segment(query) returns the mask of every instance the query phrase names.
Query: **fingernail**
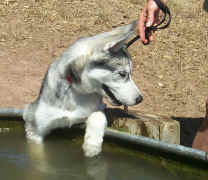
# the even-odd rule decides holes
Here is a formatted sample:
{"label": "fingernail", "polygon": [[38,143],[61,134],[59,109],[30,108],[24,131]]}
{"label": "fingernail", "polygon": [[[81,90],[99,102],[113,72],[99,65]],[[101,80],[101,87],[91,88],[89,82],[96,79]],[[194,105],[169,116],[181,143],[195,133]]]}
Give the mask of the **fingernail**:
{"label": "fingernail", "polygon": [[145,45],[148,43],[147,39],[146,41],[145,39],[142,43]]}

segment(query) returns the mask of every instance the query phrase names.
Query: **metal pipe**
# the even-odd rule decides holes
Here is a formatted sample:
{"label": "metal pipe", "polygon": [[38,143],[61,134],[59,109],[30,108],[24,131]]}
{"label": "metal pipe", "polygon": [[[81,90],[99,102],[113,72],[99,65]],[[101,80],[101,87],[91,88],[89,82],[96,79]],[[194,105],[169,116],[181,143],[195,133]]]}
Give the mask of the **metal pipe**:
{"label": "metal pipe", "polygon": [[0,117],[15,117],[13,118],[17,117],[16,118],[24,116],[23,115],[23,109],[9,108],[0,108]]}
{"label": "metal pipe", "polygon": [[109,129],[108,127],[105,132],[105,136],[110,137],[111,137],[122,140],[139,145],[145,146],[151,148],[157,149],[163,151],[163,152],[172,153],[183,156],[189,158],[195,159],[197,160],[201,160],[205,162],[208,162],[208,155],[206,152],[199,150],[187,147],[180,145],[175,144],[171,144],[145,137],[141,136],[132,135],[128,133],[122,132],[121,132],[117,130]]}

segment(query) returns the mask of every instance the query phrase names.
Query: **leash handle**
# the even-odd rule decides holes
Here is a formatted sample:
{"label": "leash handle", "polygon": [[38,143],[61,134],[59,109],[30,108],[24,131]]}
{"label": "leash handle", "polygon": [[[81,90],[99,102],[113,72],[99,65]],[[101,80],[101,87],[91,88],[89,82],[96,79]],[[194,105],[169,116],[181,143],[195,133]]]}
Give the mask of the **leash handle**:
{"label": "leash handle", "polygon": [[[155,26],[152,27],[154,28],[160,29],[164,29],[166,28],[170,25],[171,19],[171,14],[169,9],[168,6],[167,6],[159,0],[154,0],[154,1],[157,5],[160,10],[162,10],[162,11],[164,14],[163,18],[160,22],[160,23]],[[166,20],[166,18],[168,14],[168,19],[167,23],[163,26],[159,26]]]}
{"label": "leash handle", "polygon": [[[146,39],[149,41],[144,45],[148,45],[150,41],[149,40],[149,36],[148,36],[151,31],[156,31],[158,30],[167,28],[170,25],[171,21],[171,14],[169,8],[165,4],[160,1],[162,0],[154,0],[160,10],[162,10],[163,14],[164,14],[162,19],[157,25],[149,27],[146,28],[145,33]],[[135,37],[127,43],[125,45],[126,49],[127,48],[132,45],[135,41],[136,41],[141,37],[138,35]],[[168,19],[166,23],[162,26],[161,26],[165,21],[167,19],[167,15],[168,15]]]}
{"label": "leash handle", "polygon": [[165,4],[160,1],[162,0],[154,0],[154,1],[157,5],[159,9],[161,9],[165,14],[167,12],[168,8]]}

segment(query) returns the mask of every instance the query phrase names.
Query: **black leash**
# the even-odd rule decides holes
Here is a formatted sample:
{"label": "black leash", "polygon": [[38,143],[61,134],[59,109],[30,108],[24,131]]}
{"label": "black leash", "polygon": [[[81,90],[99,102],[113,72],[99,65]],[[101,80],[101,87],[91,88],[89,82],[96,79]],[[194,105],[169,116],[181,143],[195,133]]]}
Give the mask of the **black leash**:
{"label": "black leash", "polygon": [[[164,14],[162,19],[157,25],[149,27],[147,27],[145,32],[146,38],[148,41],[145,45],[149,44],[149,42],[148,34],[152,31],[156,31],[158,30],[167,28],[170,25],[171,21],[171,14],[169,8],[163,3],[159,0],[154,0],[158,7],[162,10],[163,14]],[[126,48],[127,48],[132,45],[135,41],[136,41],[141,37],[138,35],[135,37],[127,43],[125,44]],[[162,25],[162,24],[167,20],[166,24]]]}

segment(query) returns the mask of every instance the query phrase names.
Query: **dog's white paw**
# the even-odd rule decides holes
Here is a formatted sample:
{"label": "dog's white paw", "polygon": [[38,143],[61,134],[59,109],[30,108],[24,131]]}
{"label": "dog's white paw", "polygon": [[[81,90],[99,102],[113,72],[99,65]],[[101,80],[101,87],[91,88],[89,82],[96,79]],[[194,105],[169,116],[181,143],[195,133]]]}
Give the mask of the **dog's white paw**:
{"label": "dog's white paw", "polygon": [[43,137],[35,133],[32,128],[28,128],[31,126],[26,126],[25,130],[26,132],[26,137],[27,139],[32,141],[38,144],[41,144],[43,140]]}
{"label": "dog's white paw", "polygon": [[101,145],[97,145],[84,143],[82,148],[83,148],[85,156],[88,157],[93,157],[97,155],[101,152],[102,148]]}
{"label": "dog's white paw", "polygon": [[86,157],[91,157],[98,155],[101,152],[102,148],[103,138],[106,126],[107,126],[107,120],[105,115],[102,111],[98,111],[91,114],[86,122],[86,128],[84,140],[83,149]]}
{"label": "dog's white paw", "polygon": [[27,132],[26,135],[27,139],[34,142],[38,144],[41,144],[43,141],[43,137],[35,134],[33,133],[31,133]]}

